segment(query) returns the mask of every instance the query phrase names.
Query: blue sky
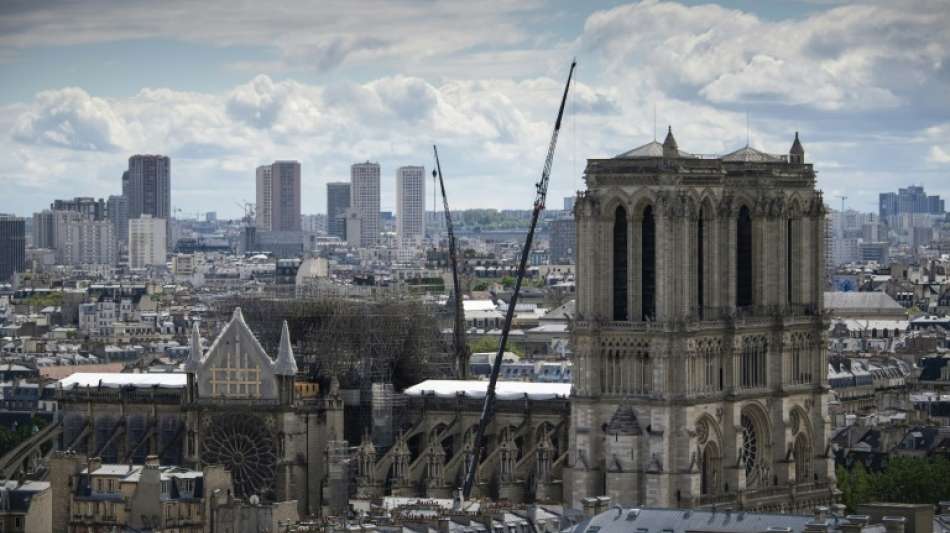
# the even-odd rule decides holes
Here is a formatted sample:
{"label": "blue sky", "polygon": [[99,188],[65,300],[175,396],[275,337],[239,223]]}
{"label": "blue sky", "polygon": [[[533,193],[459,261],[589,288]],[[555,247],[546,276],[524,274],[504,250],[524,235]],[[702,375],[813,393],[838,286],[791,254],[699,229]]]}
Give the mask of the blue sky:
{"label": "blue sky", "polygon": [[771,152],[786,152],[796,130],[801,132],[808,160],[815,163],[827,199],[846,194],[849,206],[873,211],[878,192],[913,183],[950,197],[950,2],[680,2],[402,1],[245,3],[217,0],[196,3],[87,0],[83,2],[6,2],[0,6],[0,147],[8,156],[0,161],[1,210],[25,215],[47,206],[54,197],[118,194],[121,173],[131,153],[164,153],[172,156],[173,204],[186,213],[214,210],[225,216],[239,214],[236,202],[253,199],[254,167],[276,159],[298,159],[303,163],[303,211],[324,212],[326,182],[347,179],[349,163],[370,159],[383,165],[383,209],[392,208],[395,167],[405,164],[431,165],[431,145],[438,142],[453,207],[529,208],[570,57],[577,56],[579,66],[552,178],[552,196],[565,196],[580,187],[585,158],[610,156],[653,139],[655,106],[659,127],[671,124],[682,149],[700,153],[725,153],[746,144],[746,116],[750,116],[752,145]]}

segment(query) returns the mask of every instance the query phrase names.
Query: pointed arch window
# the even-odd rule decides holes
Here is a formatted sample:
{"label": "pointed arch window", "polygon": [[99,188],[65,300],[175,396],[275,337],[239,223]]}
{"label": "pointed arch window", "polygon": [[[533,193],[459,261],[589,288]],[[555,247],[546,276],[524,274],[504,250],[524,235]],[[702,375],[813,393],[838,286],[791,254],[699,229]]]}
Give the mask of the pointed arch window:
{"label": "pointed arch window", "polygon": [[697,244],[696,267],[695,275],[697,291],[697,310],[699,319],[703,319],[705,303],[704,296],[704,245],[705,247],[704,238],[704,225],[705,207],[700,207],[699,213],[696,226],[696,239]]}
{"label": "pointed arch window", "polygon": [[656,231],[654,215],[652,206],[645,206],[641,222],[641,316],[644,321],[655,321],[656,307],[655,297],[656,293],[656,270],[655,266],[656,252]]}
{"label": "pointed arch window", "polygon": [[624,321],[628,319],[628,239],[627,216],[626,211],[622,206],[618,206],[615,212],[613,235],[613,310],[612,314],[613,320]]}
{"label": "pointed arch window", "polygon": [[750,211],[746,206],[742,206],[739,211],[737,225],[736,254],[736,307],[749,307],[753,304],[752,285],[753,252],[752,241],[752,223]]}

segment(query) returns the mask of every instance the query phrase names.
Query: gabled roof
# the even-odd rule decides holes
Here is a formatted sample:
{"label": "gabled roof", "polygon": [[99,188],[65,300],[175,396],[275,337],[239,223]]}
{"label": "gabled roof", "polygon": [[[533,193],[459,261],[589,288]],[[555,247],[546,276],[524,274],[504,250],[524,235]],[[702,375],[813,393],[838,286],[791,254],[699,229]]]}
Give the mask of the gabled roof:
{"label": "gabled roof", "polygon": [[608,434],[631,435],[641,435],[642,431],[635,412],[627,402],[623,402],[617,409],[608,423],[605,429]]}
{"label": "gabled roof", "polygon": [[783,158],[779,156],[763,152],[755,149],[750,146],[746,146],[721,157],[721,160],[735,162],[783,162]]}
{"label": "gabled roof", "polygon": [[615,159],[630,158],[642,158],[663,157],[663,145],[655,140],[651,142],[615,156]]}

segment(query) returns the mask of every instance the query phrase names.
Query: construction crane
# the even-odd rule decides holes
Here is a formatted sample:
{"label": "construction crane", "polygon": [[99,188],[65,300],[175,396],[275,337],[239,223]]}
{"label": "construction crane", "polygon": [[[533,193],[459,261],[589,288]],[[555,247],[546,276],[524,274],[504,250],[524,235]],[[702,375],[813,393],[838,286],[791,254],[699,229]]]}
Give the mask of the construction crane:
{"label": "construction crane", "polygon": [[454,296],[454,327],[453,332],[454,350],[456,365],[456,375],[458,379],[467,379],[469,372],[469,364],[470,352],[465,339],[465,329],[464,308],[458,268],[457,243],[455,236],[438,154],[437,147],[433,145],[436,168],[432,170],[433,178],[437,178],[441,191],[449,243],[448,250],[450,267],[452,272]]}
{"label": "construction crane", "polygon": [[512,323],[517,302],[524,276],[537,224],[544,208],[552,164],[566,101],[576,63],[575,59],[571,64],[568,78],[565,86],[540,180],[536,185],[536,196],[530,225],[522,251],[514,289],[509,302],[498,348],[492,365],[491,374],[473,444],[466,461],[465,477],[462,492],[463,498],[469,498],[475,481],[477,466],[484,448],[484,434],[487,426],[492,417],[495,398],[495,390],[501,365]]}

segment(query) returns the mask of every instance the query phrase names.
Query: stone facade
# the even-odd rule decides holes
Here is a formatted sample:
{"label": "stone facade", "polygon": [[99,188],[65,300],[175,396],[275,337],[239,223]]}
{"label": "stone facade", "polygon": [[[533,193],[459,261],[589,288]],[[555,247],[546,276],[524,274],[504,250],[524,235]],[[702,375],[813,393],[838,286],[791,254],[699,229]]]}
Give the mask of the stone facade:
{"label": "stone facade", "polygon": [[784,511],[807,508],[835,498],[833,463],[826,452],[830,429],[827,403],[826,318],[822,313],[823,232],[824,204],[797,136],[788,156],[771,155],[747,147],[713,160],[679,151],[671,130],[663,144],[653,142],[611,159],[589,159],[585,173],[587,188],[576,200],[574,211],[577,228],[577,321],[574,328],[575,360],[568,466],[564,473],[564,501],[578,508],[585,497],[607,495],[620,504],[671,507],[735,504],[742,508]]}

